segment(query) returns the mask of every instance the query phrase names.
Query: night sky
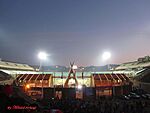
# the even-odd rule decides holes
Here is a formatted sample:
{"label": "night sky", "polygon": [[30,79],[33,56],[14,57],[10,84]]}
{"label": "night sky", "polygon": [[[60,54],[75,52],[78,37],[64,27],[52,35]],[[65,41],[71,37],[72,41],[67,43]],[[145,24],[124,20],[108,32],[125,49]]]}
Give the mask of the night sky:
{"label": "night sky", "polygon": [[[140,57],[150,55],[150,0],[0,0],[0,58],[3,60],[23,63],[32,64],[39,64],[39,60],[37,57],[38,51],[46,51],[49,55],[48,60],[43,64],[48,65],[69,65],[69,61],[75,61],[76,64],[81,66],[96,65],[103,65],[107,63],[112,63],[116,64],[126,62],[133,61]],[[106,62],[102,62],[101,56],[104,51],[110,51],[112,55],[111,59]]]}

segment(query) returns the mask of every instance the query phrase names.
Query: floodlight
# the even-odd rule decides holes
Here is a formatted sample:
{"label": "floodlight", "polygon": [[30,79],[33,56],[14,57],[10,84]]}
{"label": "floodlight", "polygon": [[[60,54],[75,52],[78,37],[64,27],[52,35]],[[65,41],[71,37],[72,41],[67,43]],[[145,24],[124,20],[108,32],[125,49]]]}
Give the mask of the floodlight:
{"label": "floodlight", "polygon": [[110,59],[111,55],[111,53],[109,52],[104,52],[102,56],[102,60],[105,61],[109,59]]}
{"label": "floodlight", "polygon": [[46,60],[48,55],[46,55],[48,54],[44,52],[40,52],[38,55],[38,58],[41,60]]}

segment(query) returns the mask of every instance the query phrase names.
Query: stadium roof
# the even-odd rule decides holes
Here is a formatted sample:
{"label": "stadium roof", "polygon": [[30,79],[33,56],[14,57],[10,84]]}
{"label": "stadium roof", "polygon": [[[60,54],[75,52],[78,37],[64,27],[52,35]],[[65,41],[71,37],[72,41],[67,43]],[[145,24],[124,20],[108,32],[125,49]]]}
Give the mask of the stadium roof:
{"label": "stadium roof", "polygon": [[130,69],[143,68],[150,67],[150,59],[144,60],[146,59],[142,58],[144,59],[140,58],[136,61],[132,62],[124,63],[114,69],[117,70],[126,70]]}
{"label": "stadium roof", "polygon": [[49,80],[51,75],[52,74],[22,74],[18,76],[17,79],[18,80],[28,81],[32,80],[36,81],[34,80]]}
{"label": "stadium roof", "polygon": [[26,64],[15,63],[11,62],[0,61],[0,69],[13,70],[19,70],[30,71],[34,71],[34,68]]}

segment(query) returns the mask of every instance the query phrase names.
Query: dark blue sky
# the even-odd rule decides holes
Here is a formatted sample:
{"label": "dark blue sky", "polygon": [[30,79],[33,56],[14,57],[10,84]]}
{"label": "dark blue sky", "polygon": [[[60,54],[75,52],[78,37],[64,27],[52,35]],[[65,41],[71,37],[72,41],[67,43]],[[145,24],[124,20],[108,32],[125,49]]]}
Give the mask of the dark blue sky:
{"label": "dark blue sky", "polygon": [[[52,65],[56,64],[63,65],[68,65],[70,61],[74,60],[77,64],[81,66],[90,65],[103,65],[107,63],[121,63],[135,60],[139,57],[147,55],[150,55],[150,0],[0,0],[0,57],[3,60],[26,63],[31,64],[39,64],[38,60],[37,55],[39,51],[45,51],[50,54],[49,59],[44,63],[47,65]],[[107,62],[101,62],[101,56],[104,51],[110,51],[112,55],[111,59]]]}

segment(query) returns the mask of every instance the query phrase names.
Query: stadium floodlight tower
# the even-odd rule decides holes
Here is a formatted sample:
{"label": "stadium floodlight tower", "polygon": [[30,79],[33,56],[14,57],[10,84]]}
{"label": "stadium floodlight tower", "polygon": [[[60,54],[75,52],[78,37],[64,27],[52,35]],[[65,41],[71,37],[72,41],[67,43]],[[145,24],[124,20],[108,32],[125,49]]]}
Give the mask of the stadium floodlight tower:
{"label": "stadium floodlight tower", "polygon": [[[42,67],[42,61],[46,60],[48,56],[49,55],[45,52],[39,52],[38,57],[40,60],[39,72],[40,70],[41,72]],[[42,73],[42,90],[41,99],[43,99],[43,77],[44,75],[43,74],[45,73]],[[43,72],[43,69],[42,71]]]}
{"label": "stadium floodlight tower", "polygon": [[46,52],[39,52],[38,57],[40,59],[40,63],[39,70],[40,71],[42,67],[42,61],[46,60],[48,55],[47,54]]}
{"label": "stadium floodlight tower", "polygon": [[[111,55],[111,53],[107,51],[102,54],[102,59],[105,63],[107,60],[107,63],[109,59],[110,61]],[[108,71],[110,69],[109,64],[109,62],[108,65]]]}

